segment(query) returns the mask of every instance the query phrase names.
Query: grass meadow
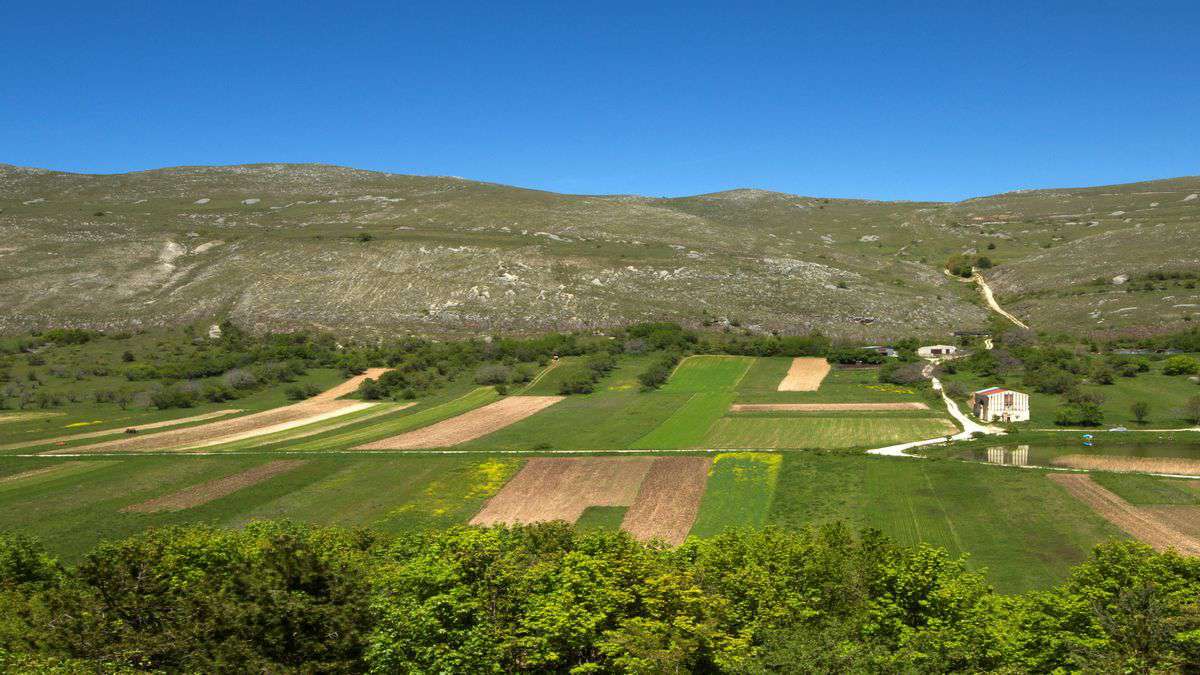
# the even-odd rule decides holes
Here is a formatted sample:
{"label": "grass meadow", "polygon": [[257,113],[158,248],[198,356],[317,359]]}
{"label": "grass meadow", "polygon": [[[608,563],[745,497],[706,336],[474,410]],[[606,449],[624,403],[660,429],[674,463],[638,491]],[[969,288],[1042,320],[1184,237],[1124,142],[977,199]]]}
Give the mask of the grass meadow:
{"label": "grass meadow", "polygon": [[[214,456],[161,456],[69,461],[40,458],[0,458],[0,472],[10,480],[0,480],[0,530],[21,531],[40,537],[53,552],[71,559],[101,540],[123,537],[150,527],[196,522],[234,526],[256,519],[289,518],[310,522],[369,527],[386,533],[464,523],[517,471],[522,461],[508,457],[482,456],[425,456],[377,455],[312,457],[302,466],[207,503],[181,511],[131,514],[120,509],[249,469],[273,459],[259,455],[230,455]],[[52,466],[57,469],[15,480],[11,477]]]}
{"label": "grass meadow", "polygon": [[1003,593],[1044,587],[1062,579],[1068,567],[1083,560],[1092,546],[1105,539],[1125,536],[1045,477],[1043,471],[947,461],[809,453],[785,453],[768,522],[791,529],[818,522],[840,520],[862,527],[876,528],[902,544],[926,543],[944,547],[954,555],[968,554],[972,568],[987,568],[989,577]]}

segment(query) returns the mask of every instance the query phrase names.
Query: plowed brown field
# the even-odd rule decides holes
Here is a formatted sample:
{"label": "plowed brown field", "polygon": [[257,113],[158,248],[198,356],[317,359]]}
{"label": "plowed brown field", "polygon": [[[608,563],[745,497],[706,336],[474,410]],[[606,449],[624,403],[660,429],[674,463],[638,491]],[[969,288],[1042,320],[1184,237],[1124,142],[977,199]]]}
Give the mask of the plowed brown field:
{"label": "plowed brown field", "polygon": [[652,457],[573,457],[569,458],[532,458],[482,509],[470,522],[481,525],[527,523],[560,520],[572,523],[590,506],[627,506],[633,503],[644,478],[654,462]]}
{"label": "plowed brown field", "polygon": [[1177,530],[1152,511],[1136,507],[1123,500],[1119,496],[1096,483],[1087,474],[1049,474],[1048,478],[1062,486],[1068,493],[1088,505],[1095,512],[1128,534],[1160,551],[1173,549],[1183,555],[1200,556],[1200,541]]}
{"label": "plowed brown field", "polygon": [[694,523],[706,487],[710,457],[657,457],[642,482],[636,498],[626,514],[621,527],[641,541],[660,540],[672,545],[677,545],[683,542]]}
{"label": "plowed brown field", "polygon": [[524,419],[563,399],[561,396],[510,396],[496,402],[443,421],[389,438],[362,445],[357,449],[415,449],[447,447],[475,439]]}
{"label": "plowed brown field", "polygon": [[483,508],[470,522],[480,525],[530,523],[558,520],[574,523],[589,506],[628,506],[621,528],[641,540],[659,539],[675,546],[685,539],[695,520],[707,482],[709,457],[623,457],[533,458]]}

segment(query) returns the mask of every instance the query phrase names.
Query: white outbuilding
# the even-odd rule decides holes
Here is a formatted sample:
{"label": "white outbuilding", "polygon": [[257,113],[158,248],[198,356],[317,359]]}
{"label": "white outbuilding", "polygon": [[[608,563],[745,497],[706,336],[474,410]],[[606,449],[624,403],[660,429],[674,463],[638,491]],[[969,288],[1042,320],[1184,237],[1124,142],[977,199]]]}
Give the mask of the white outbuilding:
{"label": "white outbuilding", "polygon": [[930,345],[921,347],[917,351],[919,357],[926,358],[934,358],[955,356],[958,351],[958,347],[951,345]]}
{"label": "white outbuilding", "polygon": [[999,387],[993,387],[974,392],[971,398],[971,407],[976,417],[984,422],[1020,422],[1030,420],[1029,398],[1027,394]]}

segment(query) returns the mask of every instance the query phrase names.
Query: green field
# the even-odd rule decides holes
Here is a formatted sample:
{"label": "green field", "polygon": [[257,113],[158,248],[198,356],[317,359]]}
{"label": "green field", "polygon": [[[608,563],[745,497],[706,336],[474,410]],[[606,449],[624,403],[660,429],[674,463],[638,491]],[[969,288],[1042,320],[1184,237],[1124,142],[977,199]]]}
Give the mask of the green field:
{"label": "green field", "polygon": [[592,506],[585,509],[575,523],[576,528],[586,531],[601,531],[614,532],[619,530],[628,508],[624,506]]}
{"label": "green field", "polygon": [[781,392],[776,389],[790,367],[792,359],[784,357],[767,357],[757,359],[737,388],[737,403],[846,403],[869,402],[938,402],[928,394],[927,387],[918,388],[879,383],[877,367],[860,367],[850,368],[834,366],[816,392]]}
{"label": "green field", "polygon": [[716,535],[730,527],[761,527],[766,524],[775,490],[782,458],[779,453],[721,453],[716,456],[710,469],[707,486],[696,521],[691,531],[692,535],[704,537]]}
{"label": "green field", "polygon": [[904,544],[924,542],[944,547],[954,554],[968,554],[971,567],[988,569],[990,579],[1005,593],[1044,587],[1061,579],[1069,566],[1083,560],[1093,545],[1107,538],[1125,536],[1046,478],[1042,471],[947,461],[799,453],[785,453],[768,522],[790,528],[839,519],[862,527],[873,527]]}
{"label": "green field", "polygon": [[[0,530],[22,531],[38,536],[55,552],[68,557],[76,556],[100,540],[125,536],[149,527],[195,522],[235,526],[253,519],[278,518],[369,527],[387,532],[463,523],[520,467],[519,459],[482,456],[409,457],[398,455],[327,456],[310,458],[305,465],[194,508],[154,514],[121,512],[122,508],[246,470],[270,460],[268,456],[224,455],[201,457],[131,457],[118,460],[74,460],[54,471],[0,482]],[[32,458],[2,458],[0,466],[9,477],[64,461]]]}
{"label": "green field", "polygon": [[704,355],[690,356],[680,363],[662,389],[667,392],[706,392],[733,391],[746,375],[755,360],[750,357]]}
{"label": "green field", "polygon": [[859,417],[802,415],[792,416],[730,416],[717,420],[703,439],[702,445],[719,448],[769,449],[836,449],[889,445],[905,441],[925,439],[957,433],[957,429],[944,419],[932,417],[891,416],[869,413]]}
{"label": "green field", "polygon": [[1091,472],[1093,480],[1130,503],[1139,506],[1170,505],[1200,505],[1200,480],[1174,479],[1146,475],[1119,473]]}

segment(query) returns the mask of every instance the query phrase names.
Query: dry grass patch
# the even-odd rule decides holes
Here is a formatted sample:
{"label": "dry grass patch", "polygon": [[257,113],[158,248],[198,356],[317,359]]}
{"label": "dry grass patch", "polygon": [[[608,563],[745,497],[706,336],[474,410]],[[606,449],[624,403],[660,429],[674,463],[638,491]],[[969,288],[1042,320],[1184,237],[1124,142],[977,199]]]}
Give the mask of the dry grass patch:
{"label": "dry grass patch", "polygon": [[621,528],[641,541],[660,540],[672,545],[677,545],[683,542],[695,521],[706,488],[711,460],[707,457],[660,457],[655,459],[641,484],[636,497],[625,515]]}
{"label": "dry grass patch", "polygon": [[730,412],[816,412],[839,411],[897,411],[928,410],[929,406],[922,402],[895,402],[891,403],[778,403],[756,404],[735,404],[730,407]]}
{"label": "dry grass patch", "polygon": [[628,506],[634,502],[644,478],[654,462],[653,457],[586,457],[582,458],[533,458],[492,498],[470,522],[479,525],[531,523],[558,520],[574,523],[586,508],[593,506]]}
{"label": "dry grass patch", "polygon": [[510,396],[499,401],[431,425],[389,438],[362,445],[356,449],[420,449],[446,447],[473,440],[510,425],[534,414],[562,400],[563,396]]}
{"label": "dry grass patch", "polygon": [[197,485],[175,493],[123,508],[121,512],[153,513],[182,510],[199,506],[262,482],[282,473],[293,470],[307,463],[305,460],[280,460],[267,463],[236,474]]}
{"label": "dry grass patch", "polygon": [[1087,474],[1049,474],[1048,478],[1061,486],[1071,495],[1086,504],[1095,512],[1128,534],[1160,551],[1175,550],[1181,554],[1191,556],[1200,556],[1200,540],[1181,532],[1159,516],[1154,510],[1135,507],[1095,482]]}
{"label": "dry grass patch", "polygon": [[1133,457],[1103,456],[1074,454],[1052,458],[1051,465],[1079,469],[1112,471],[1119,472],[1137,472],[1200,476],[1200,460],[1181,458],[1159,457]]}
{"label": "dry grass patch", "polygon": [[778,386],[778,391],[817,391],[820,385],[831,369],[830,365],[824,358],[810,357],[798,357],[793,360],[788,372]]}

